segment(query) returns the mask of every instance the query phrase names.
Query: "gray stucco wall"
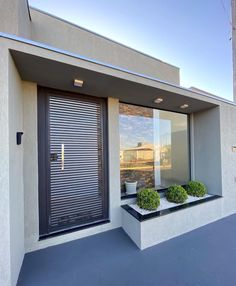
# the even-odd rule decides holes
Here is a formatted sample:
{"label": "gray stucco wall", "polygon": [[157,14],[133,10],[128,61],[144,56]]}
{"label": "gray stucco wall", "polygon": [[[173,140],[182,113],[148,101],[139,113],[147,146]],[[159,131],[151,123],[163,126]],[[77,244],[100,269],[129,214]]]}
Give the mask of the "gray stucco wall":
{"label": "gray stucco wall", "polygon": [[1,195],[0,206],[0,217],[2,218],[0,222],[1,235],[0,240],[0,286],[16,285],[18,276],[25,252],[24,241],[24,198],[23,175],[23,145],[16,146],[16,131],[23,131],[23,99],[22,82],[7,49],[1,44],[0,55],[0,117],[1,139],[0,150],[1,154],[0,167],[0,191]]}
{"label": "gray stucco wall", "polygon": [[31,8],[29,13],[27,4],[27,0],[12,0],[10,1],[0,0],[0,32],[9,33],[49,45],[61,49],[79,54],[83,56],[139,73],[158,78],[162,80],[175,84],[180,84],[179,73],[179,68],[125,46],[116,42],[77,26],[52,16]]}
{"label": "gray stucco wall", "polygon": [[202,181],[205,183],[208,189],[209,193],[218,195],[222,195],[222,176],[221,153],[221,138],[220,111],[220,107],[216,107],[211,109],[200,112],[194,114],[192,118],[193,122],[192,126],[193,138],[192,136],[193,141],[192,144],[194,156],[194,175],[194,179]]}
{"label": "gray stucco wall", "polygon": [[25,241],[25,250],[32,244],[32,241],[38,241],[38,223],[39,219],[38,208],[38,192],[34,191],[38,189],[38,155],[37,148],[38,150],[37,141],[37,84],[28,82],[23,82],[24,98],[24,114],[23,118],[24,141],[24,164],[23,168],[24,184],[24,203]]}
{"label": "gray stucco wall", "polygon": [[9,107],[8,103],[9,99],[8,84],[8,51],[1,46],[0,53],[0,123],[1,137],[0,152],[1,156],[0,165],[0,192],[1,196],[0,203],[0,217],[2,218],[0,221],[0,228],[1,232],[0,241],[0,285],[9,286],[11,281],[10,262],[10,206],[9,199],[10,195],[9,190],[10,190],[9,181],[9,120]]}
{"label": "gray stucco wall", "polygon": [[236,212],[236,153],[232,152],[232,147],[236,145],[236,108],[235,106],[223,104],[220,111],[221,121],[221,146],[222,168],[222,190],[223,190],[222,194],[225,202],[223,206],[224,216]]}
{"label": "gray stucco wall", "polygon": [[77,26],[68,23],[33,9],[31,9],[32,25],[32,39],[61,49],[70,51],[94,59],[139,73],[155,77],[168,82],[176,84],[179,84],[179,68],[173,66],[151,57],[140,53],[123,45],[116,43],[96,34],[90,32]]}
{"label": "gray stucco wall", "polygon": [[23,143],[20,145],[16,145],[16,131],[23,131],[23,97],[22,82],[11,57],[9,57],[9,156],[9,179],[10,211],[10,239],[11,277],[12,285],[15,285],[17,281],[20,268],[21,267],[25,251],[24,244],[24,198],[23,175]]}
{"label": "gray stucco wall", "polygon": [[0,31],[3,32],[27,38],[31,38],[31,26],[27,4],[27,0],[0,0]]}
{"label": "gray stucco wall", "polygon": [[234,96],[234,100],[236,103],[236,0],[231,0],[232,6],[231,8],[232,12],[232,41],[233,59],[233,83],[234,87],[233,90]]}

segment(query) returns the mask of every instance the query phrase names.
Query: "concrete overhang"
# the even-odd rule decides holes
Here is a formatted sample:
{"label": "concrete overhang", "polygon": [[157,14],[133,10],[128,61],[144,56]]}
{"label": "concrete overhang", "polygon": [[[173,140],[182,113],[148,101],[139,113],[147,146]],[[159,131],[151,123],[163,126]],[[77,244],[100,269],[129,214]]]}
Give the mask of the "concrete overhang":
{"label": "concrete overhang", "polygon": [[[209,97],[203,94],[197,93],[181,87],[172,85],[154,78],[139,74],[117,67],[115,67],[62,51],[49,47],[45,47],[45,45],[26,40],[18,39],[9,39],[18,43],[8,47],[22,80],[34,82],[41,86],[67,91],[101,97],[111,97],[118,98],[120,101],[128,103],[189,114],[215,107],[219,105],[219,100],[213,97]],[[75,78],[83,79],[84,83],[82,88],[74,87],[73,82]],[[161,104],[155,104],[154,100],[159,97],[164,99]],[[184,104],[190,105],[186,110],[179,107]]]}

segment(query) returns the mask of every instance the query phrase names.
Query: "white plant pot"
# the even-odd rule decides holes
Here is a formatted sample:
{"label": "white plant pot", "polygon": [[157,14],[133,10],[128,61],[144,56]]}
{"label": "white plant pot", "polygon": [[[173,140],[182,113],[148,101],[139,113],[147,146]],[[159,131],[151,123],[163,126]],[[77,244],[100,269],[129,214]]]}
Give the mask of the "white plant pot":
{"label": "white plant pot", "polygon": [[137,181],[127,181],[125,182],[126,194],[133,194],[137,192]]}

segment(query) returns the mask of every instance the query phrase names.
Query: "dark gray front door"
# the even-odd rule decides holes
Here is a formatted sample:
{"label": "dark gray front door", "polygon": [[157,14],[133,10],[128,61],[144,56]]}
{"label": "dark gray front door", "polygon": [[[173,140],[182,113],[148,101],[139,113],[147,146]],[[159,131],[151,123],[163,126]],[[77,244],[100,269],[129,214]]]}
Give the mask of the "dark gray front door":
{"label": "dark gray front door", "polygon": [[45,201],[41,200],[40,211],[42,220],[40,234],[43,235],[73,228],[80,226],[84,226],[107,220],[108,216],[107,196],[105,148],[106,144],[105,117],[106,105],[103,100],[82,96],[63,94],[53,91],[44,91],[40,96],[44,97],[45,112],[46,112],[45,120],[46,144],[45,152],[47,173],[45,177],[46,181],[41,186],[40,191]]}

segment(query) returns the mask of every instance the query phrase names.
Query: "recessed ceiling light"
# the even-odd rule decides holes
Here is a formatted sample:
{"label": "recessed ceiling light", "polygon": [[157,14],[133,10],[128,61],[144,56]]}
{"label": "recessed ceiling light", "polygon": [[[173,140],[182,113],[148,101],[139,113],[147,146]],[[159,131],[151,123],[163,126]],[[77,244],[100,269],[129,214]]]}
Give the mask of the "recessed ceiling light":
{"label": "recessed ceiling light", "polygon": [[83,80],[75,79],[74,80],[74,86],[77,87],[82,87],[83,85]]}
{"label": "recessed ceiling light", "polygon": [[180,106],[181,109],[185,109],[189,107],[189,105],[188,104],[184,104]]}
{"label": "recessed ceiling light", "polygon": [[162,102],[163,102],[163,98],[156,98],[154,101],[154,103],[159,104]]}

